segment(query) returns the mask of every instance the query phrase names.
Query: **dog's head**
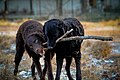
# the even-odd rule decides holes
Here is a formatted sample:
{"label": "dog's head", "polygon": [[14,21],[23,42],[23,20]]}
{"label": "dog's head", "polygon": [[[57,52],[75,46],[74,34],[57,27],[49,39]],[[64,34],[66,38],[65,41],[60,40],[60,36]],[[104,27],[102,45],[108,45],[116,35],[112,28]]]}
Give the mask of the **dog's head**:
{"label": "dog's head", "polygon": [[31,49],[29,50],[31,50],[37,54],[38,55],[43,56],[45,52],[44,53],[44,48],[42,44],[44,41],[43,35],[42,37],[40,34],[30,34],[27,38],[26,42],[28,47]]}
{"label": "dog's head", "polygon": [[50,49],[54,48],[56,44],[56,40],[64,34],[64,30],[63,27],[64,25],[62,21],[58,19],[51,19],[53,20],[49,20],[48,23],[47,21],[43,27],[43,31],[47,40],[47,45],[48,49]]}

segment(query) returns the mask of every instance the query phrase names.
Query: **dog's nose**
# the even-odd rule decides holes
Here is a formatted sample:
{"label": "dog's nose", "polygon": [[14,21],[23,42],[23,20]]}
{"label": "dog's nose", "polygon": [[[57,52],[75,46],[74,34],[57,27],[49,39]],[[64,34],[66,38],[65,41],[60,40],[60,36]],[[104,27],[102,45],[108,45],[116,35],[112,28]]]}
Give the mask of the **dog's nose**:
{"label": "dog's nose", "polygon": [[36,51],[35,52],[41,56],[43,56],[45,52],[44,51],[43,49],[36,49]]}

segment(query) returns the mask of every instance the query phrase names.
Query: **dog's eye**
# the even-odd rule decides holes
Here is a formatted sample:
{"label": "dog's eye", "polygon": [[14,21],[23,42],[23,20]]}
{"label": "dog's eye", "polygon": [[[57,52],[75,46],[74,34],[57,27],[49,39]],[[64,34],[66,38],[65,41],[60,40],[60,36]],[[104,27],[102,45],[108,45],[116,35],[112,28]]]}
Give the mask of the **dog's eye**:
{"label": "dog's eye", "polygon": [[33,48],[32,45],[28,46],[32,49]]}
{"label": "dog's eye", "polygon": [[34,43],[38,43],[38,42],[37,38],[34,42]]}

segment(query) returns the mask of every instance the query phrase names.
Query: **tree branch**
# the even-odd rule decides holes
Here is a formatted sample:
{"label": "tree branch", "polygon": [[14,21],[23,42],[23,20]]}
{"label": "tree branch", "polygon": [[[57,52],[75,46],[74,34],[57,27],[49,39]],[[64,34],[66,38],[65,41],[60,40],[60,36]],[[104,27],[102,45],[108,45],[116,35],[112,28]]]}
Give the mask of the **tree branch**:
{"label": "tree branch", "polygon": [[74,30],[72,29],[68,31],[62,36],[56,40],[56,43],[60,41],[70,33]]}
{"label": "tree branch", "polygon": [[[56,43],[63,39],[65,37],[74,30],[72,29],[66,32],[66,33],[56,40]],[[44,43],[42,44],[45,45],[48,43],[46,42]]]}
{"label": "tree branch", "polygon": [[114,39],[111,37],[107,37],[95,36],[72,36],[74,37],[69,37],[61,39],[59,42],[64,41],[77,40],[79,40],[92,39],[104,41],[112,41]]}
{"label": "tree branch", "polygon": [[[64,38],[65,37],[74,30],[72,29],[68,31],[62,36],[56,40],[56,43],[64,41],[77,40],[79,40],[92,39],[104,41],[112,41],[114,39],[112,37],[108,37],[96,36],[75,36]],[[44,43],[42,44],[45,45],[48,43],[46,42]]]}

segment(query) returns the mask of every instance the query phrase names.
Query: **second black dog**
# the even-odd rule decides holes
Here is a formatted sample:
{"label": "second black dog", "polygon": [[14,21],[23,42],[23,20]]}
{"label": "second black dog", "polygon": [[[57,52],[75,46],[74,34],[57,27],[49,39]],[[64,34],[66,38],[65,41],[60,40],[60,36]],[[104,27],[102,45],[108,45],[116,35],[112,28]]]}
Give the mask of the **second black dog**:
{"label": "second black dog", "polygon": [[[50,59],[54,56],[52,55],[54,52],[56,53],[56,57],[57,67],[56,76],[55,80],[60,80],[60,75],[63,62],[64,57],[66,60],[66,66],[65,68],[67,72],[67,77],[68,75],[69,80],[73,80],[73,79],[70,73],[70,67],[72,60],[73,57],[75,59],[76,67],[76,80],[81,80],[81,75],[80,62],[81,54],[80,47],[81,49],[81,44],[83,40],[75,40],[62,42],[56,43],[56,40],[60,37],[66,32],[71,29],[73,29],[73,33],[72,31],[67,37],[76,36],[84,36],[84,31],[83,27],[77,19],[73,18],[67,18],[63,20],[55,19],[54,19],[47,21],[43,27],[43,31],[47,40],[47,46],[49,50],[48,51],[48,55],[46,52],[45,56],[46,55],[45,59],[46,61],[46,68],[45,66],[44,70],[48,68],[48,78],[49,80],[53,80],[52,69]],[[51,55],[49,55],[50,53]]]}

